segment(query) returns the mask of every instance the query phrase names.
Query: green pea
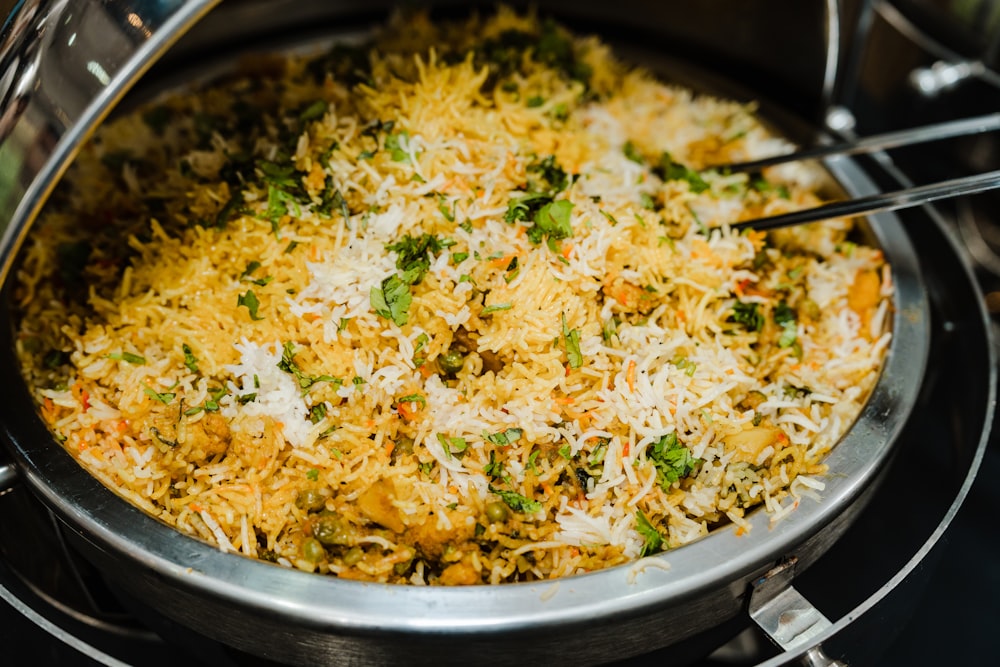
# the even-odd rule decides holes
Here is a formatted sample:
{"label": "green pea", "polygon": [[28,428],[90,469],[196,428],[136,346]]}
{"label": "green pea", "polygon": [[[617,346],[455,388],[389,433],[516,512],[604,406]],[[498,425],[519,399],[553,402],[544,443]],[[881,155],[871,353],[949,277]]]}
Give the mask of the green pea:
{"label": "green pea", "polygon": [[492,523],[496,523],[506,521],[510,515],[506,504],[500,501],[494,501],[489,503],[485,507],[485,512],[488,520]]}
{"label": "green pea", "polygon": [[344,564],[350,566],[359,562],[364,557],[364,550],[358,546],[354,546],[345,553],[342,560]]}
{"label": "green pea", "polygon": [[323,546],[317,539],[311,538],[306,538],[302,544],[302,552],[304,559],[312,563],[317,563],[323,560],[326,556],[326,552]]}
{"label": "green pea", "polygon": [[298,508],[311,512],[317,511],[321,509],[325,506],[326,496],[316,490],[309,489],[300,491],[297,495],[295,503]]}
{"label": "green pea", "polygon": [[312,535],[321,543],[328,546],[348,546],[352,541],[352,532],[336,515],[330,514],[318,516],[313,525]]}
{"label": "green pea", "polygon": [[412,454],[414,450],[414,439],[408,435],[400,434],[393,439],[394,443],[393,456],[405,455]]}
{"label": "green pea", "polygon": [[449,376],[453,376],[460,372],[464,364],[465,354],[453,347],[437,358],[437,364],[442,374]]}

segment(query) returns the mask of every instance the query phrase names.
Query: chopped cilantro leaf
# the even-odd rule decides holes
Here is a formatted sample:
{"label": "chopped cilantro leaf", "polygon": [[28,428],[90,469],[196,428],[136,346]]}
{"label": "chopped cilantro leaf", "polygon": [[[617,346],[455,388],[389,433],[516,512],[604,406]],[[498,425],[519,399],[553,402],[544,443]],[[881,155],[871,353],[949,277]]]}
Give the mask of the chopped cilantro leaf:
{"label": "chopped cilantro leaf", "polygon": [[510,445],[519,440],[523,434],[523,430],[519,428],[509,428],[503,431],[491,434],[484,432],[483,435],[484,439],[491,443],[501,447]]}
{"label": "chopped cilantro leaf", "polygon": [[775,323],[780,325],[784,325],[789,322],[794,322],[796,318],[794,310],[788,306],[787,302],[781,300],[775,308],[773,315]]}
{"label": "chopped cilantro leaf", "polygon": [[697,194],[703,192],[709,188],[709,184],[705,181],[699,173],[675,161],[668,152],[664,152],[661,156],[659,164],[654,168],[654,172],[664,181],[677,180],[687,181],[691,192]]}
{"label": "chopped cilantro leaf", "polygon": [[166,405],[170,404],[177,395],[173,392],[169,392],[159,393],[149,387],[144,387],[143,390],[147,396]]}
{"label": "chopped cilantro leaf", "polygon": [[112,353],[107,355],[107,357],[114,360],[123,361],[135,365],[143,365],[147,362],[143,356],[127,352],[121,352],[119,353]]}
{"label": "chopped cilantro leaf", "polygon": [[412,301],[412,296],[409,289],[409,284],[396,275],[392,275],[382,281],[381,285],[372,287],[370,293],[370,304],[377,314],[386,319],[390,319],[399,326],[405,325],[408,320],[408,309]]}
{"label": "chopped cilantro leaf", "polygon": [[467,443],[465,439],[460,437],[448,437],[438,433],[437,438],[448,457],[461,458],[465,453],[467,449]]}
{"label": "chopped cilantro leaf", "polygon": [[536,460],[540,454],[540,450],[535,450],[530,453],[526,464],[526,468],[537,474],[538,473]]}
{"label": "chopped cilantro leaf", "polygon": [[567,200],[561,200],[547,203],[539,209],[532,219],[534,224],[527,232],[528,240],[537,245],[546,237],[552,240],[560,240],[572,236],[572,228],[570,222],[570,213],[574,207],[573,203]]}
{"label": "chopped cilantro leaf", "polygon": [[391,159],[396,162],[411,162],[411,157],[408,151],[409,145],[409,134],[405,130],[398,133],[388,135],[385,139],[384,148],[390,152]]}
{"label": "chopped cilantro leaf", "polygon": [[785,301],[781,301],[774,309],[773,316],[775,323],[783,328],[778,340],[778,346],[783,349],[795,345],[797,340],[797,324],[795,312]]}
{"label": "chopped cilantro leaf", "polygon": [[786,185],[780,184],[775,185],[762,178],[757,178],[750,183],[751,187],[758,192],[763,193],[773,193],[782,199],[790,199],[790,193]]}
{"label": "chopped cilantro leaf", "polygon": [[664,542],[662,536],[652,524],[641,510],[637,510],[636,515],[636,529],[644,539],[644,543],[640,553],[640,557],[650,556],[663,550],[664,546]]}
{"label": "chopped cilantro leaf", "polygon": [[251,290],[247,290],[247,292],[238,296],[237,307],[245,306],[248,310],[250,316],[253,321],[265,319],[263,317],[258,315],[259,302],[255,293]]}
{"label": "chopped cilantro leaf", "polygon": [[488,463],[483,467],[483,472],[490,477],[496,479],[507,479],[504,469],[503,462],[496,459],[495,452],[491,450]]}
{"label": "chopped cilantro leaf", "polygon": [[653,444],[647,455],[649,460],[654,464],[657,469],[658,482],[664,490],[668,490],[670,485],[691,473],[700,462],[698,458],[693,457],[689,449],[680,443],[675,432],[671,432]]}
{"label": "chopped cilantro leaf", "polygon": [[542,159],[535,161],[527,166],[528,186],[528,191],[553,196],[566,189],[570,185],[570,180],[566,172],[556,161],[554,156],[550,155]]}
{"label": "chopped cilantro leaf", "polygon": [[501,490],[489,485],[489,491],[497,495],[514,511],[525,513],[534,513],[540,510],[543,506],[540,502],[531,500],[522,495],[515,492]]}
{"label": "chopped cilantro leaf", "polygon": [[732,315],[730,316],[729,320],[743,325],[748,331],[759,332],[763,328],[764,322],[764,316],[759,310],[757,303],[741,302],[737,302],[733,307]]}
{"label": "chopped cilantro leaf", "polygon": [[643,164],[644,161],[635,144],[630,140],[623,145],[623,152],[626,158],[638,164]]}
{"label": "chopped cilantro leaf", "polygon": [[182,350],[184,354],[184,365],[193,373],[198,373],[198,363],[197,359],[194,355],[190,346],[186,344],[182,344]]}
{"label": "chopped cilantro leaf", "polygon": [[562,335],[564,342],[570,367],[574,369],[582,367],[583,359],[580,347],[580,334],[578,329],[569,329],[566,323],[565,313],[562,313]]}
{"label": "chopped cilantro leaf", "polygon": [[307,122],[319,119],[326,113],[328,106],[326,101],[322,100],[316,100],[301,111],[299,115],[299,120],[302,122]]}
{"label": "chopped cilantro leaf", "polygon": [[319,382],[330,382],[339,385],[342,381],[329,375],[310,376],[303,372],[294,359],[296,353],[294,344],[286,341],[283,345],[282,359],[278,362],[277,367],[281,370],[292,374],[297,380],[300,386],[303,390],[307,390],[315,384]]}
{"label": "chopped cilantro leaf", "polygon": [[451,238],[439,238],[434,235],[425,233],[417,237],[405,236],[398,242],[385,245],[386,250],[397,252],[396,267],[403,271],[402,277],[410,284],[416,284],[420,282],[430,266],[430,259],[428,255],[437,255],[443,250],[456,244]]}

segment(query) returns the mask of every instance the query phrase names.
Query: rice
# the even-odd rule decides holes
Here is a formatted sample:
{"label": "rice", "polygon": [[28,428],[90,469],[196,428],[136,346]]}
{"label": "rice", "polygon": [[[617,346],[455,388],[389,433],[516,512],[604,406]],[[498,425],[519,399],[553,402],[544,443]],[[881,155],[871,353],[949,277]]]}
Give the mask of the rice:
{"label": "rice", "polygon": [[890,339],[891,273],[880,251],[852,240],[850,220],[775,232],[733,232],[729,223],[817,204],[821,177],[804,168],[773,170],[755,178],[712,170],[710,165],[756,158],[782,144],[759,123],[751,106],[693,93],[618,62],[598,39],[576,37],[550,22],[502,8],[493,16],[437,26],[421,14],[396,17],[368,44],[314,56],[267,60],[263,69],[160,100],[103,126],[55,193],[24,253],[18,276],[18,354],[43,419],[80,464],[126,499],[174,527],[232,552],[338,577],[419,585],[490,583],[557,578],[621,564],[686,544],[727,523],[745,530],[747,512],[758,506],[778,519],[823,490],[824,456],[855,419],[876,379]]}

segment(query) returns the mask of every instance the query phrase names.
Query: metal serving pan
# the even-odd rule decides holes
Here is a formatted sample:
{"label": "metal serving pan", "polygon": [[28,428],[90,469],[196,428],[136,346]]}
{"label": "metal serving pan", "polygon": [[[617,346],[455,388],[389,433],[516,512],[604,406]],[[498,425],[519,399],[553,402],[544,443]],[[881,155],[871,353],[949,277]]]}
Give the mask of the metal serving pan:
{"label": "metal serving pan", "polygon": [[[724,528],[693,544],[639,563],[552,582],[458,588],[390,586],[320,577],[224,553],[151,518],[126,503],[89,475],[56,443],[38,417],[27,390],[14,381],[0,410],[1,431],[14,464],[0,468],[0,481],[20,480],[68,526],[83,554],[130,595],[195,631],[260,656],[288,663],[453,663],[487,658],[491,663],[600,663],[679,642],[744,613],[751,596],[757,609],[769,606],[781,630],[806,643],[830,624],[792,589],[791,578],[823,554],[843,532],[873,494],[922,386],[929,343],[928,307],[919,262],[905,232],[894,214],[873,215],[868,227],[892,264],[896,289],[892,344],[881,378],[858,421],[828,458],[831,474],[821,503],[806,501],[786,519],[772,526],[765,512],[753,513],[749,535]],[[7,276],[35,215],[82,141],[154,61],[215,5],[214,0],[109,1],[63,2],[25,1],[4,26],[0,82],[0,164],[4,170],[0,195],[0,277]],[[216,51],[290,21],[283,8],[309,20],[357,14],[356,5],[258,2],[222,4],[205,19],[214,30],[197,32],[176,50],[187,55]],[[862,196],[878,190],[854,161],[839,159],[827,162],[830,173],[849,195]],[[801,628],[785,623],[773,601],[783,594],[806,606],[813,621]],[[12,379],[18,375],[9,326],[0,331],[0,373]],[[618,13],[597,3],[583,3],[577,17],[612,20]]]}

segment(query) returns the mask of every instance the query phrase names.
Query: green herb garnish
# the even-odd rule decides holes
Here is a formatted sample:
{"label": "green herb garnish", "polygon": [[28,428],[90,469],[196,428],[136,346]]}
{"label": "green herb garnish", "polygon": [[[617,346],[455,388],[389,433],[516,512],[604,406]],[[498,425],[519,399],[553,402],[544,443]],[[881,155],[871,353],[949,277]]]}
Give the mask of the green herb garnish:
{"label": "green herb garnish", "polygon": [[409,284],[396,275],[392,275],[382,281],[381,285],[372,287],[370,293],[370,304],[377,314],[386,319],[390,319],[399,326],[405,325],[408,320],[408,309],[412,301]]}
{"label": "green herb garnish", "polygon": [[523,434],[523,430],[519,428],[509,428],[503,431],[491,434],[483,432],[484,439],[491,443],[501,447],[510,445],[519,440]]}
{"label": "green herb garnish", "polygon": [[465,439],[460,437],[447,437],[439,433],[437,438],[448,457],[461,458],[465,453],[467,449],[467,443]]}
{"label": "green herb garnish", "polygon": [[146,360],[143,356],[127,352],[120,352],[116,353],[111,353],[107,355],[107,358],[114,360],[123,361],[135,365],[142,365],[146,364]]}
{"label": "green herb garnish", "polygon": [[151,398],[168,406],[176,396],[176,393],[172,392],[167,392],[159,393],[149,387],[144,387],[143,390],[145,394]]}
{"label": "green herb garnish", "polygon": [[760,311],[757,303],[743,302],[737,302],[733,307],[732,314],[729,320],[743,325],[748,331],[757,332],[761,331],[764,325],[764,316]]}
{"label": "green herb garnish", "polygon": [[580,368],[583,362],[583,358],[580,348],[580,334],[578,329],[569,329],[566,323],[565,313],[562,313],[562,334],[568,359],[569,365],[572,369]]}
{"label": "green herb garnish", "polygon": [[248,310],[251,319],[255,321],[264,319],[263,317],[258,315],[259,303],[258,299],[253,290],[247,290],[247,292],[238,296],[237,307],[245,306]]}
{"label": "green herb garnish", "polygon": [[664,541],[662,536],[659,532],[652,524],[641,510],[637,510],[636,515],[636,529],[644,539],[644,543],[639,557],[644,557],[652,555],[661,551],[664,549]]}
{"label": "green herb garnish", "polygon": [[664,490],[668,490],[671,484],[690,474],[701,461],[693,456],[689,449],[680,443],[675,431],[665,435],[652,445],[646,457],[656,466],[658,481]]}
{"label": "green herb garnish", "polygon": [[686,181],[691,192],[697,194],[709,189],[709,185],[703,178],[700,173],[689,168],[675,161],[668,152],[664,152],[661,156],[659,164],[653,170],[663,181],[677,180]]}
{"label": "green herb garnish", "polygon": [[501,490],[489,485],[489,491],[497,495],[514,511],[525,513],[534,513],[538,511],[542,508],[542,504],[537,501],[530,500],[524,496],[515,492]]}
{"label": "green herb garnish", "polygon": [[197,359],[194,355],[190,346],[186,344],[182,344],[182,350],[184,354],[184,365],[193,373],[198,373],[198,363]]}

